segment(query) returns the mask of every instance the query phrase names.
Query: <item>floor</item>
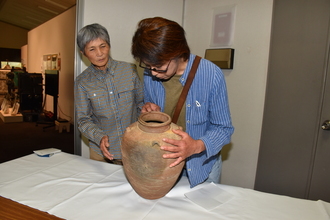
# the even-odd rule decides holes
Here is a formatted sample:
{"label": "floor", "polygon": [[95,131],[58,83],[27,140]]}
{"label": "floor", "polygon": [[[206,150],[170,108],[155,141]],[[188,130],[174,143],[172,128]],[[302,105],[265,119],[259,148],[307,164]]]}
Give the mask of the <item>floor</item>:
{"label": "floor", "polygon": [[4,123],[0,118],[0,163],[20,157],[33,153],[34,150],[38,150],[48,148],[55,148],[60,149],[64,152],[70,153],[74,153],[74,131],[72,124],[70,128],[70,132],[63,130],[61,134],[60,132],[53,127],[45,128],[46,124],[38,124],[35,122],[24,122]]}

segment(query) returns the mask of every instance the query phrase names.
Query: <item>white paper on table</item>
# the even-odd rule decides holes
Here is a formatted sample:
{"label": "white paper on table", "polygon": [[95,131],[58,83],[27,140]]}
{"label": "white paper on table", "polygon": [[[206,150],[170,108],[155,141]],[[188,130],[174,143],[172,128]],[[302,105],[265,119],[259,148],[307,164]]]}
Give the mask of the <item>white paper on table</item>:
{"label": "white paper on table", "polygon": [[52,148],[49,148],[45,149],[32,151],[39,156],[44,157],[48,157],[53,156],[53,155],[61,152],[61,150],[60,149]]}
{"label": "white paper on table", "polygon": [[224,190],[223,190],[217,186],[213,182],[202,188],[186,193],[185,192],[185,196],[193,202],[209,211],[213,209],[222,204],[227,202],[234,197],[233,195]]}

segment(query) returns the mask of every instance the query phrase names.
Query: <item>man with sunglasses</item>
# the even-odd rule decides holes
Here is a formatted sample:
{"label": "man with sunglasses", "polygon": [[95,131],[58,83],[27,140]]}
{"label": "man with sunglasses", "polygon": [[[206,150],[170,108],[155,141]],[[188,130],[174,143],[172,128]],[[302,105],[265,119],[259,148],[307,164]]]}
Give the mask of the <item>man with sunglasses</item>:
{"label": "man with sunglasses", "polygon": [[[176,161],[169,166],[172,167],[186,160],[186,166],[182,173],[188,177],[191,187],[193,187],[205,181],[219,183],[221,170],[221,156],[220,152],[223,146],[229,143],[234,129],[231,122],[226,86],[224,77],[221,69],[211,62],[204,59],[201,59],[194,79],[190,88],[184,105],[180,112],[177,124],[183,128],[183,130],[173,130],[173,132],[181,136],[181,140],[164,139],[164,142],[171,144],[162,146],[161,149],[172,152],[170,153],[164,153],[163,158],[176,158]],[[141,112],[158,111],[162,111],[173,117],[176,106],[193,64],[196,55],[190,53],[190,50],[185,37],[184,29],[178,23],[159,17],[154,17],[141,20],[133,37],[131,51],[134,58],[140,61],[140,67],[144,68],[144,99],[145,103]]]}

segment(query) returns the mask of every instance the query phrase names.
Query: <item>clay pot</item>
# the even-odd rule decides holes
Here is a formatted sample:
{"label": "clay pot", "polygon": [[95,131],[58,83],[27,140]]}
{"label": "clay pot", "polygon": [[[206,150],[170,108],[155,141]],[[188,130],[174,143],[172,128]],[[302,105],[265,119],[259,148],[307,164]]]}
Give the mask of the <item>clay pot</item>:
{"label": "clay pot", "polygon": [[137,122],[130,125],[126,130],[123,136],[121,149],[122,153],[122,161],[126,177],[135,191],[142,197],[148,199],[157,199],[166,195],[175,184],[184,166],[184,162],[182,162],[177,166],[170,168],[169,165],[177,159],[164,159],[162,155],[170,152],[159,149],[161,145],[169,145],[161,140],[166,137],[167,138],[179,140],[182,138],[181,137],[173,133],[171,129],[180,129],[182,128],[171,122],[171,117],[165,113],[159,112],[149,112],[141,114]]}

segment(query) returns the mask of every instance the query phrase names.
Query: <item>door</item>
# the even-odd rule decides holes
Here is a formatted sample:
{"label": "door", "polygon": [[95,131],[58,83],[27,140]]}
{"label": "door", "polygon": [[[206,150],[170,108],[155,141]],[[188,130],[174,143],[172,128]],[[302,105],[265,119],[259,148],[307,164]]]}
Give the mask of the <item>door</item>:
{"label": "door", "polygon": [[[329,50],[328,55],[327,72],[325,80],[325,85],[322,100],[321,116],[320,118],[319,125],[316,148],[315,156],[315,160],[313,165],[313,169],[310,187],[308,198],[315,200],[320,199],[330,202],[330,65]],[[328,48],[330,47],[328,44]]]}
{"label": "door", "polygon": [[329,58],[329,34],[330,0],[292,0],[288,1],[282,0],[274,0],[274,6],[269,66],[264,114],[255,186],[256,190],[302,198],[315,199],[320,199],[330,202],[330,131],[321,129],[322,122],[330,119]]}

